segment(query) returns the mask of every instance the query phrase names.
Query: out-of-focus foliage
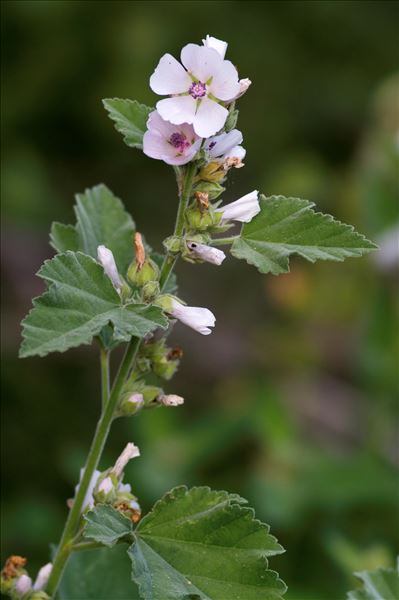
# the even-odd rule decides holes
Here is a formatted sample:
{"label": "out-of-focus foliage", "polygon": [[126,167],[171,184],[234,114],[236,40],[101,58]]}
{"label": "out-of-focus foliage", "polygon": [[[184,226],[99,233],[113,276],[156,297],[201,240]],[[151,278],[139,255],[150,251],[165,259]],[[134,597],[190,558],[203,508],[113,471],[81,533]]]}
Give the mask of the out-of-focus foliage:
{"label": "out-of-focus foliage", "polygon": [[303,197],[379,242],[382,251],[361,259],[310,265],[294,258],[289,275],[264,276],[235,260],[225,261],[222,267],[179,265],[184,299],[213,309],[218,320],[214,335],[203,338],[177,325],[172,337],[186,352],[171,390],[186,397],[184,408],[146,412],[142,417],[115,422],[102,467],[110,465],[128,440],[139,444],[143,454],[125,474],[145,511],[169,488],[182,483],[228,489],[246,497],[288,551],[272,562],[289,586],[288,600],[335,600],[356,585],[351,572],[393,565],[396,540],[397,486],[396,443],[398,339],[395,243],[388,243],[398,222],[397,197],[398,4],[393,2],[311,2],[27,1],[2,2],[3,86],[2,250],[3,287],[3,553],[28,555],[32,567],[48,562],[47,540],[57,541],[66,512],[66,499],[72,495],[94,428],[100,404],[97,350],[86,347],[63,355],[18,361],[19,322],[43,287],[34,274],[44,259],[53,256],[46,239],[51,221],[73,222],[73,195],[103,181],[121,198],[154,249],[160,251],[162,239],[171,232],[175,210],[175,185],[171,169],[124,145],[100,102],[103,97],[133,98],[151,106],[155,99],[148,86],[148,78],[163,52],[177,53],[186,42],[201,40],[207,32],[230,42],[229,57],[254,83],[240,103],[240,125],[247,150],[246,167],[234,172],[225,203],[255,188],[274,194]]}

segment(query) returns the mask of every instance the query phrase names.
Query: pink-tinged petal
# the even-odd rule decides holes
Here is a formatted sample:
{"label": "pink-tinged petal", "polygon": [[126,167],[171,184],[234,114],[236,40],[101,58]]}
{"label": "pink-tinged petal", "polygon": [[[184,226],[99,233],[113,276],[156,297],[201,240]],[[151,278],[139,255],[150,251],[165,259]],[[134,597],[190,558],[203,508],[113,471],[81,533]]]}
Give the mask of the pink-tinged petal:
{"label": "pink-tinged petal", "polygon": [[176,127],[168,121],[163,120],[156,110],[151,112],[147,121],[147,129],[153,132],[156,132],[165,137],[169,137],[176,129]]}
{"label": "pink-tinged petal", "polygon": [[187,92],[191,83],[191,79],[180,63],[170,54],[165,54],[160,60],[155,70],[150,79],[150,87],[156,94],[163,95],[175,94]]}
{"label": "pink-tinged petal", "polygon": [[161,100],[157,103],[156,107],[161,117],[165,120],[175,124],[189,123],[189,124],[193,123],[196,109],[196,101],[189,95],[187,96],[179,96]]}
{"label": "pink-tinged petal", "polygon": [[234,129],[227,133],[223,133],[217,136],[214,136],[206,141],[205,148],[211,157],[215,158],[223,156],[227,153],[233,148],[238,145],[243,141],[243,137],[241,131]]}
{"label": "pink-tinged petal", "polygon": [[238,145],[229,150],[224,156],[224,159],[232,158],[241,160],[241,161],[245,158],[246,152],[246,151],[242,146]]}
{"label": "pink-tinged petal", "polygon": [[178,153],[174,147],[170,146],[167,152],[162,156],[162,160],[168,164],[173,165],[183,165],[191,161],[199,150],[201,144],[201,140],[199,140],[188,148],[182,153]]}
{"label": "pink-tinged petal", "polygon": [[209,87],[210,92],[217,98],[224,101],[229,101],[235,98],[240,92],[240,84],[238,78],[238,71],[230,61],[224,60],[214,72],[212,81]]}
{"label": "pink-tinged petal", "polygon": [[188,44],[181,50],[181,61],[187,70],[201,82],[206,83],[220,67],[223,61],[220,55],[215,49],[197,45],[195,44]]}
{"label": "pink-tinged petal", "polygon": [[159,133],[147,130],[143,137],[143,153],[152,158],[163,160],[163,155],[168,154],[169,148],[173,148],[168,143],[166,138],[159,134]]}
{"label": "pink-tinged petal", "polygon": [[224,58],[227,50],[228,44],[225,42],[209,35],[208,33],[206,37],[206,38],[202,40],[204,46],[215,49],[220,55],[223,60]]}
{"label": "pink-tinged petal", "polygon": [[193,121],[194,131],[200,136],[206,138],[216,134],[224,125],[228,115],[228,110],[219,104],[213,101],[208,98],[204,98],[200,103],[197,112]]}

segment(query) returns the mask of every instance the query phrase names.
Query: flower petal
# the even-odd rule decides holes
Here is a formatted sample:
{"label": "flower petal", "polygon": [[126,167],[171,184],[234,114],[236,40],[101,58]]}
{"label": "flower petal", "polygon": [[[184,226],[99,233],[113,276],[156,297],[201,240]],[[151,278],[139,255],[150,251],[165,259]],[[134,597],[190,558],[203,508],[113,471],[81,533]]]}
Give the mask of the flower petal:
{"label": "flower petal", "polygon": [[195,116],[196,106],[196,102],[193,97],[189,96],[181,96],[169,98],[158,101],[156,108],[163,119],[174,124],[193,123]]}
{"label": "flower petal", "polygon": [[238,78],[238,71],[230,61],[224,60],[213,73],[213,78],[209,88],[210,92],[217,98],[224,101],[229,101],[235,98],[240,92],[240,84]]}
{"label": "flower petal", "polygon": [[150,79],[150,87],[156,94],[163,95],[182,93],[188,91],[191,83],[191,79],[180,63],[170,54],[165,54],[160,60],[155,70]]}
{"label": "flower petal", "polygon": [[215,134],[223,127],[229,113],[227,109],[216,102],[211,100],[208,98],[203,98],[200,102],[197,112],[192,122],[196,133],[200,136],[206,138]]}
{"label": "flower petal", "polygon": [[205,39],[202,40],[204,46],[215,49],[220,55],[222,59],[224,59],[227,49],[228,45],[227,42],[218,39],[207,34]]}
{"label": "flower petal", "polygon": [[223,61],[219,53],[215,49],[197,45],[195,44],[188,44],[181,50],[181,61],[186,69],[202,83],[206,83],[214,75],[215,71],[219,70]]}
{"label": "flower petal", "polygon": [[230,150],[224,155],[224,159],[231,158],[233,158],[238,159],[242,161],[245,157],[246,153],[246,151],[241,145],[237,145]]}
{"label": "flower petal", "polygon": [[251,221],[254,216],[261,211],[258,198],[258,191],[254,189],[254,191],[227,205],[227,206],[216,209],[216,212],[222,212],[222,218],[221,222],[222,224],[229,220],[234,220],[247,223]]}

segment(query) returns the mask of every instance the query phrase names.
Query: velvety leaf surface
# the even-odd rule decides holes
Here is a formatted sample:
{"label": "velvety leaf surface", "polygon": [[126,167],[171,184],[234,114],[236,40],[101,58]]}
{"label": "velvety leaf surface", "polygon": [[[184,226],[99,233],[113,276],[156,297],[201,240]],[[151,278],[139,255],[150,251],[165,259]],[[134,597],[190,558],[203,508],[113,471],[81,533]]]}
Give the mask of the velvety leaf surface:
{"label": "velvety leaf surface", "polygon": [[153,109],[134,100],[114,98],[112,99],[104,99],[103,104],[108,113],[110,118],[115,122],[115,127],[124,137],[124,142],[129,146],[135,148],[141,148],[143,136],[147,128],[146,125],[149,114]]}
{"label": "velvety leaf surface", "polygon": [[94,259],[79,252],[65,252],[44,263],[38,274],[50,284],[49,290],[33,301],[33,308],[23,322],[23,341],[20,352],[21,357],[36,355],[43,356],[50,352],[58,351],[62,352],[72,347],[87,344],[110,322],[113,326],[114,339],[121,341],[129,341],[132,336],[142,337],[156,328],[167,326],[167,321],[158,307],[135,304],[122,305],[119,297],[102,268]]}
{"label": "velvety leaf surface", "polygon": [[242,505],[241,499],[224,492],[215,492],[205,487],[188,490],[184,487],[179,487],[166,494],[142,520],[135,531],[136,542],[127,550],[132,560],[132,575],[139,587],[141,596],[147,600],[174,600],[193,598],[207,600],[278,600],[284,594],[286,587],[275,572],[267,569],[267,557],[284,551],[270,533],[268,526],[255,519],[253,510]]}
{"label": "velvety leaf surface", "polygon": [[371,571],[358,572],[354,574],[362,581],[363,586],[357,590],[351,591],[347,595],[348,600],[398,600],[399,596],[399,569],[383,569],[381,568]]}
{"label": "velvety leaf surface", "polygon": [[85,537],[92,539],[107,546],[113,546],[119,539],[124,537],[132,532],[132,522],[118,511],[110,505],[104,504],[95,506],[94,510],[89,511],[84,517],[87,522],[84,532]]}
{"label": "velvety leaf surface", "polygon": [[140,598],[137,588],[130,575],[131,565],[126,553],[127,545],[121,544],[110,548],[105,548],[94,550],[90,550],[73,553],[69,559],[56,596],[57,600],[136,600]]}
{"label": "velvety leaf surface", "polygon": [[79,242],[79,238],[78,233],[76,229],[73,225],[67,225],[57,222],[53,222],[52,227],[51,225],[50,240],[51,245],[57,252],[62,253],[68,251],[68,250],[75,251],[81,250]]}
{"label": "velvety leaf surface", "polygon": [[289,272],[289,255],[296,254],[310,261],[323,260],[343,261],[346,257],[358,257],[376,248],[374,244],[358,233],[350,226],[335,220],[329,215],[314,212],[312,208],[314,204],[306,200],[295,198],[288,198],[281,196],[274,196],[267,198],[260,196],[261,212],[252,219],[250,223],[243,225],[240,237],[231,245],[231,252],[235,257],[245,259],[249,264],[253,264],[263,273],[279,274]]}

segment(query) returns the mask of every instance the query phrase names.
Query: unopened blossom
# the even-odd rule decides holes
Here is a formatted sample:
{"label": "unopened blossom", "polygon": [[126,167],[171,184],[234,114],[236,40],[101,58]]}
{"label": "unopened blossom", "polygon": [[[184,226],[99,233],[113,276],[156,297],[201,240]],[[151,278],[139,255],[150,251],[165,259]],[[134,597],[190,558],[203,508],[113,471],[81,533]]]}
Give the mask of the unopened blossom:
{"label": "unopened blossom", "polygon": [[30,577],[25,574],[21,574],[18,578],[15,583],[15,585],[14,589],[17,595],[21,597],[28,593],[31,589],[32,585],[32,581]]}
{"label": "unopened blossom", "polygon": [[112,251],[107,248],[103,245],[99,245],[97,249],[97,256],[99,261],[103,267],[106,274],[111,281],[116,291],[120,294],[123,286],[120,276],[118,272],[114,257]]}
{"label": "unopened blossom", "polygon": [[246,78],[239,80],[240,90],[237,96],[233,99],[236,100],[246,93],[246,92],[252,83],[252,82],[250,79]]}
{"label": "unopened blossom", "polygon": [[204,46],[215,49],[218,52],[222,59],[224,60],[228,45],[227,42],[218,39],[207,34],[205,39],[202,40]]}
{"label": "unopened blossom", "polygon": [[51,573],[52,569],[53,566],[51,562],[43,566],[39,571],[32,589],[35,591],[38,591],[43,590],[46,586]]}
{"label": "unopened blossom", "polygon": [[203,244],[193,241],[187,242],[187,247],[189,248],[191,256],[218,266],[221,265],[226,256],[224,252],[214,247]]}
{"label": "unopened blossom", "polygon": [[128,399],[127,401],[132,404],[136,406],[137,408],[138,409],[143,408],[142,407],[144,403],[144,399],[143,394],[136,392],[138,393],[133,393]]}
{"label": "unopened blossom", "polygon": [[107,476],[102,480],[98,486],[98,492],[102,492],[106,495],[110,493],[113,489],[114,488],[114,484],[111,478],[112,477]]}
{"label": "unopened blossom", "polygon": [[215,326],[215,317],[209,309],[200,307],[193,307],[187,306],[172,298],[171,301],[171,307],[168,311],[171,315],[189,327],[202,334],[203,335],[209,335],[212,331],[210,328]]}
{"label": "unopened blossom", "polygon": [[201,46],[194,44],[188,44],[181,51],[181,65],[171,54],[164,54],[150,79],[150,87],[156,94],[172,96],[157,102],[156,108],[163,119],[177,125],[185,123],[192,124],[197,135],[206,138],[217,133],[224,125],[228,115],[228,111],[220,102],[230,102],[240,91],[240,87],[237,70],[231,62],[223,59],[219,51],[213,47]]}
{"label": "unopened blossom", "polygon": [[215,160],[222,163],[226,170],[233,166],[237,168],[243,166],[242,161],[247,153],[241,145],[243,138],[242,134],[238,129],[234,129],[229,132],[210,137],[205,143],[204,148],[211,160]]}
{"label": "unopened blossom", "polygon": [[157,402],[165,406],[170,406],[175,407],[184,404],[184,398],[175,394],[170,394],[166,395],[162,395],[157,398]]}
{"label": "unopened blossom", "polygon": [[183,123],[176,125],[164,120],[157,111],[153,111],[149,116],[147,123],[147,130],[144,135],[143,140],[143,152],[148,156],[165,162],[171,165],[183,165],[192,160],[200,148],[202,140],[195,132],[193,126],[187,123]]}
{"label": "unopened blossom", "polygon": [[228,221],[233,220],[246,223],[250,222],[254,216],[260,212],[260,206],[258,198],[258,191],[254,191],[227,205],[216,209],[216,212],[222,213],[222,217],[221,222],[222,224]]}

